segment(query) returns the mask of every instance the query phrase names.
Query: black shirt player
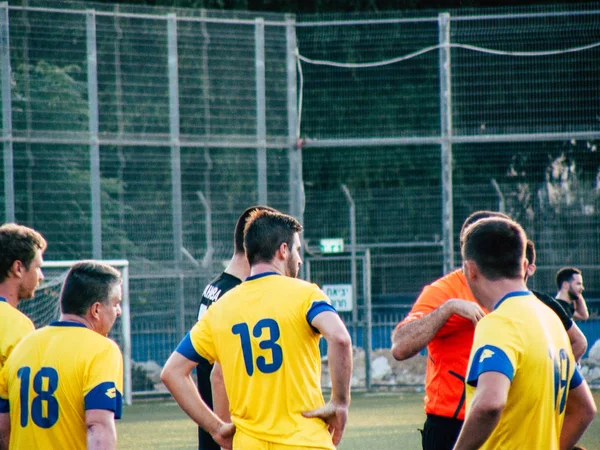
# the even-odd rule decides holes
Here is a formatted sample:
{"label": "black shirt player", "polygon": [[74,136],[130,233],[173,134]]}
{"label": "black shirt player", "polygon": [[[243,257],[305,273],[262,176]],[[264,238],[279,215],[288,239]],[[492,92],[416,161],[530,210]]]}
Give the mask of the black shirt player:
{"label": "black shirt player", "polygon": [[[225,271],[206,286],[203,292],[200,305],[198,319],[202,316],[210,306],[226,293],[242,282],[250,273],[250,269],[243,246],[244,230],[247,218],[256,210],[265,210],[276,211],[272,208],[261,206],[254,206],[245,210],[238,219],[234,234],[234,254]],[[212,395],[211,374],[213,366],[205,361],[197,366],[197,374],[198,390],[205,403],[213,410],[214,406]],[[220,446],[212,439],[211,435],[199,427],[198,432],[199,450],[220,450]]]}
{"label": "black shirt player", "polygon": [[[215,302],[224,294],[242,282],[240,278],[229,273],[224,272],[206,286],[202,296],[199,312],[198,319],[203,315],[211,304]],[[212,387],[210,377],[213,365],[204,360],[197,365],[197,380],[198,390],[202,398],[209,407],[213,410]],[[199,449],[204,450],[220,450],[220,446],[213,440],[210,434],[199,427],[198,431]]]}
{"label": "black shirt player", "polygon": [[[536,297],[554,311],[561,321],[568,335],[576,361],[579,361],[587,349],[587,340],[585,336],[578,326],[574,322],[569,314],[552,296],[531,290]],[[535,273],[536,268],[535,261],[536,259],[535,244],[529,239],[526,246],[526,257],[528,264],[525,277],[525,281]]]}

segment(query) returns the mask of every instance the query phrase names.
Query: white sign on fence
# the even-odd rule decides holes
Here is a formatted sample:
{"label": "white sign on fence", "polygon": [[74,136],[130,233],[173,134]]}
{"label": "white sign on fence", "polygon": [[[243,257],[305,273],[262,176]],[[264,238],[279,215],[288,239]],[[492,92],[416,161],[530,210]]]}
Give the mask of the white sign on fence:
{"label": "white sign on fence", "polygon": [[322,288],[325,293],[331,300],[332,304],[336,309],[338,311],[344,312],[353,310],[353,295],[352,284],[327,284],[322,286]]}
{"label": "white sign on fence", "polygon": [[342,238],[329,238],[325,239],[320,239],[320,248],[322,253],[339,253],[344,251],[344,242]]}

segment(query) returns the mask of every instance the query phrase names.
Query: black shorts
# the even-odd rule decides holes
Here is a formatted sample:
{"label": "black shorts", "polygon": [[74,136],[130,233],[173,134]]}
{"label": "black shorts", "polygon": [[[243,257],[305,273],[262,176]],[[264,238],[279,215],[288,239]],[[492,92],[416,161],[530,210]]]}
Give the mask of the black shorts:
{"label": "black shorts", "polygon": [[456,442],[463,424],[463,420],[428,414],[422,432],[422,444],[423,450],[452,450]]}

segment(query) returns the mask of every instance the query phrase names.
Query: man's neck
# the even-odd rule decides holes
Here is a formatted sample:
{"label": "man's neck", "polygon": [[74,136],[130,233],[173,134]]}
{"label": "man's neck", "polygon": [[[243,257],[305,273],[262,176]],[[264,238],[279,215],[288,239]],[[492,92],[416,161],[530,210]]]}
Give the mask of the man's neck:
{"label": "man's neck", "polygon": [[84,317],[79,316],[74,314],[61,314],[59,320],[59,321],[64,322],[70,322],[79,323],[84,325],[88,328],[94,331],[95,331],[94,328],[90,322]]}
{"label": "man's neck", "polygon": [[4,298],[8,304],[9,304],[13,307],[17,307],[19,303],[19,300],[17,292],[9,286],[3,284],[1,285],[0,286],[0,297]]}
{"label": "man's neck", "polygon": [[272,261],[270,262],[262,262],[255,264],[251,266],[250,275],[253,276],[258,275],[263,273],[272,272],[277,273],[281,275],[285,274],[284,268]]}
{"label": "man's neck", "polygon": [[489,305],[483,305],[491,312],[505,296],[514,292],[525,291],[529,291],[523,280],[519,279],[504,279],[499,281],[490,282],[490,287],[487,291],[489,295]]}
{"label": "man's neck", "polygon": [[236,253],[232,258],[229,263],[224,272],[237,278],[243,280],[250,275],[250,267],[247,261],[245,254]]}
{"label": "man's neck", "polygon": [[561,290],[560,292],[559,290],[555,298],[566,302],[571,303],[572,301],[568,294],[568,293],[565,292]]}

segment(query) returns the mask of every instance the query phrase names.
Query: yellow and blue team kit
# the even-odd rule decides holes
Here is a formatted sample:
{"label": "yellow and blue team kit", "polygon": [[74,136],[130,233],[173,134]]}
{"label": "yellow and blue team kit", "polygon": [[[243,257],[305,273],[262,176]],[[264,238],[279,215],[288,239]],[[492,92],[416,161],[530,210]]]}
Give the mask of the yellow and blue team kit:
{"label": "yellow and blue team kit", "polygon": [[212,363],[217,360],[222,366],[232,420],[236,426],[233,448],[244,448],[241,441],[246,439],[306,448],[334,449],[330,434],[323,420],[303,417],[302,412],[319,408],[325,404],[321,391],[320,381],[321,373],[319,343],[320,333],[310,324],[316,316],[325,311],[335,311],[326,295],[314,284],[269,272],[247,278],[244,282],[227,293],[207,311],[178,346],[177,351],[190,360],[199,362],[205,359]]}

